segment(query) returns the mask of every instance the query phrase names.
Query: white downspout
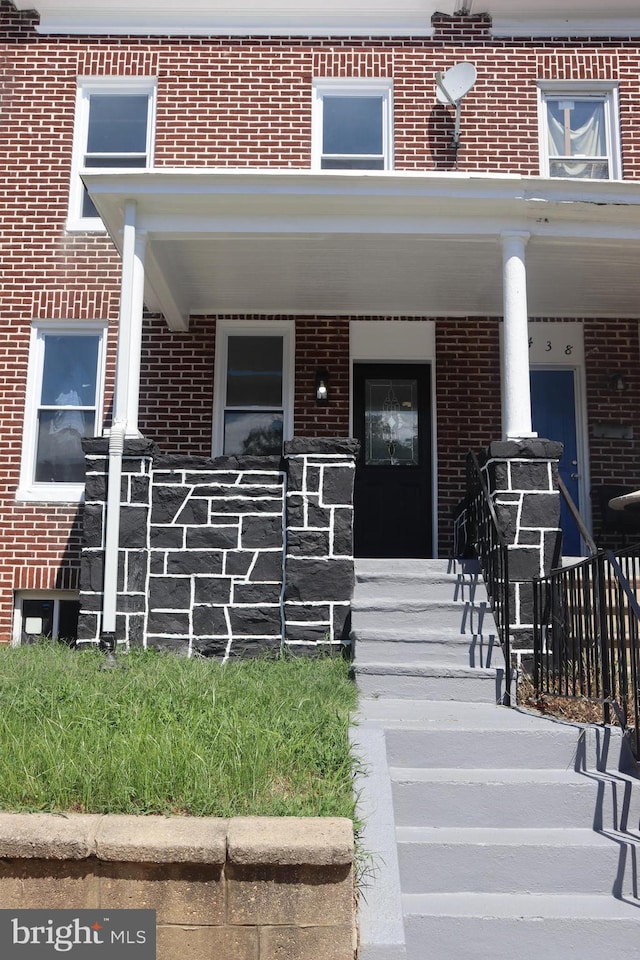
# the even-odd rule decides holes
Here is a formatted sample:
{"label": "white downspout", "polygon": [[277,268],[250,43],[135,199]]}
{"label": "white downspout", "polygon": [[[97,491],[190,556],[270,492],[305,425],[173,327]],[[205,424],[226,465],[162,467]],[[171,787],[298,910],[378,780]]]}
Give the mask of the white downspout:
{"label": "white downspout", "polygon": [[[106,509],[102,625],[101,635],[115,634],[118,567],[118,551],[120,531],[120,498],[124,444],[126,436],[138,436],[138,406],[141,338],[144,284],[144,237],[136,236],[136,203],[127,200],[124,214],[121,292],[113,421],[109,436],[108,489]],[[111,649],[115,649],[115,637],[109,645]]]}

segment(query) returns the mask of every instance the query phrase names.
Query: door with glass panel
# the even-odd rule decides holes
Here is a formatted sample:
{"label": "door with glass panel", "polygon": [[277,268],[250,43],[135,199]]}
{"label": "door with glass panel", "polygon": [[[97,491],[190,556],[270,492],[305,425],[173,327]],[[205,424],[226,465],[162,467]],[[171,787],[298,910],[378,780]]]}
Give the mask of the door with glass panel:
{"label": "door with glass panel", "polygon": [[427,365],[387,364],[355,364],[354,369],[354,434],[361,444],[355,479],[354,526],[355,554],[361,557],[432,557],[432,482],[431,459],[430,369]]}

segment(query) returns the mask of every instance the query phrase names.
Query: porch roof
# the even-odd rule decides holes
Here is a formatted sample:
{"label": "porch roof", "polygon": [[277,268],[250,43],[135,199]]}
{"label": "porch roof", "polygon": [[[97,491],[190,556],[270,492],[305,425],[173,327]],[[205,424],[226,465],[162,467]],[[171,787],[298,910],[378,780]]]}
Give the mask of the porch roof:
{"label": "porch roof", "polygon": [[171,328],[187,329],[189,314],[245,314],[421,316],[503,315],[501,234],[515,231],[529,234],[526,252],[529,315],[533,317],[640,317],[640,182],[565,180],[512,175],[282,171],[159,168],[149,171],[86,170],[83,177],[111,238],[121,252],[125,203],[136,202],[136,228],[147,235],[145,300],[150,310],[163,312]]}

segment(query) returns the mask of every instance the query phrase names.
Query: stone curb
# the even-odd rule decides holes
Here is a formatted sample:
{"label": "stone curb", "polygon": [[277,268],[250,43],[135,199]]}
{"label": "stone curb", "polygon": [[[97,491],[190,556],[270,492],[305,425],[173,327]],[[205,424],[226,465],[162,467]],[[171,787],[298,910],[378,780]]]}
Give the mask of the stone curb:
{"label": "stone curb", "polygon": [[204,863],[222,865],[227,861],[238,864],[286,866],[297,865],[329,866],[350,864],[353,860],[354,844],[352,821],[340,818],[249,817],[233,819],[110,815],[0,813],[0,858],[28,859],[79,860],[94,857],[106,861],[160,863]]}

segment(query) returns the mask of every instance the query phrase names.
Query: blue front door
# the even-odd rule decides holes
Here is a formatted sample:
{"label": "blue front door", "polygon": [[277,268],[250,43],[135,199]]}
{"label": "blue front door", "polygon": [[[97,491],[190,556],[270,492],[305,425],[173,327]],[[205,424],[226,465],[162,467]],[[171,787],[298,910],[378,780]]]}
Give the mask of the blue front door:
{"label": "blue front door", "polygon": [[[531,370],[532,425],[539,437],[562,442],[565,448],[559,466],[559,472],[574,503],[580,510],[578,482],[575,386],[574,370],[548,370]],[[563,556],[581,556],[580,535],[563,498],[561,498],[561,525],[563,533]]]}

